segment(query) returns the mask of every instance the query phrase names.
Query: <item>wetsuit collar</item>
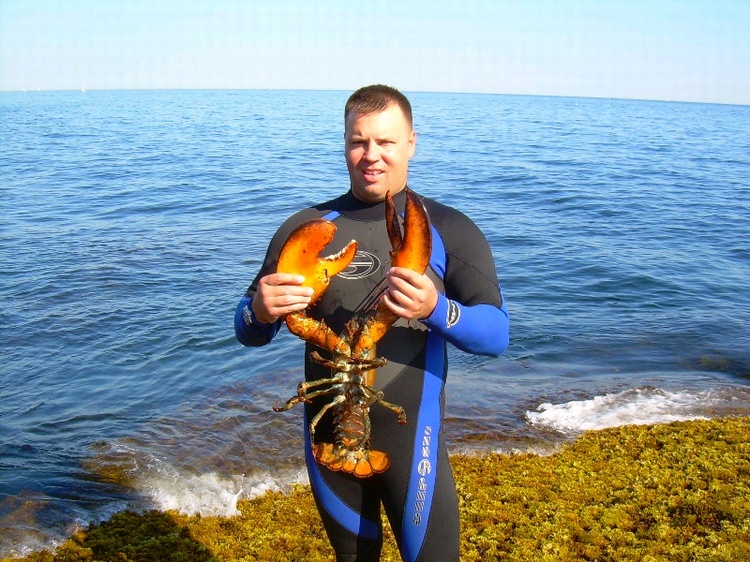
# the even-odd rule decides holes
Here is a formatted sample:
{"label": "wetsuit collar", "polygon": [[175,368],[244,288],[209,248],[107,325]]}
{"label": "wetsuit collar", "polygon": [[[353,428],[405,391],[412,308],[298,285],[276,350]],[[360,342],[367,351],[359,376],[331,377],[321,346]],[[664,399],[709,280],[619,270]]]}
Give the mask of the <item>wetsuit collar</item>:
{"label": "wetsuit collar", "polygon": [[[341,196],[336,202],[336,210],[342,215],[357,220],[367,221],[384,220],[385,216],[385,202],[370,203],[362,201],[355,197],[351,189],[347,193]],[[395,205],[400,214],[405,208],[406,188],[398,193],[393,197]]]}

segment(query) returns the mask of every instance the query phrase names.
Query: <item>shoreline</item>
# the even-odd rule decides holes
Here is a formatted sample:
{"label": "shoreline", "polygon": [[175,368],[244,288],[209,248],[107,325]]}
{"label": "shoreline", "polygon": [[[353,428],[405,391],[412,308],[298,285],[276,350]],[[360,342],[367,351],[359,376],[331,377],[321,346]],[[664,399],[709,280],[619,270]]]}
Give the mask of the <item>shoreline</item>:
{"label": "shoreline", "polygon": [[[550,560],[671,560],[710,559],[716,561],[750,559],[750,416],[649,425],[634,425],[587,432],[549,456],[522,454],[453,455],[451,459],[458,492],[462,534],[461,560]],[[40,551],[23,558],[6,558],[2,561],[47,562],[109,560],[189,560],[193,561],[290,560],[321,561],[334,559],[307,486],[297,485],[288,495],[273,491],[255,499],[238,501],[239,516],[230,518],[190,516],[171,511],[121,512],[106,521],[77,532],[54,552]],[[400,560],[390,527],[386,524],[382,561]]]}

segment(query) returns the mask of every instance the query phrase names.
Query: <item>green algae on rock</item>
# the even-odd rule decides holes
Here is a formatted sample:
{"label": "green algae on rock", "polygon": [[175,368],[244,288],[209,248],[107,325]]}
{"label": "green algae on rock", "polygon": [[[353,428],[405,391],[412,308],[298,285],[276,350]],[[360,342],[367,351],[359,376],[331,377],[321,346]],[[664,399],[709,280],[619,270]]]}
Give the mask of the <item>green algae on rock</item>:
{"label": "green algae on rock", "polygon": [[750,560],[750,419],[744,418],[683,422],[664,425],[623,427],[587,433],[552,457],[525,455],[454,459],[461,499],[463,560],[499,559],[512,561],[541,560],[711,560],[720,561]]}
{"label": "green algae on rock", "polygon": [[[462,561],[498,560],[513,561],[723,561],[750,560],[750,418],[728,418],[646,426],[628,426],[587,433],[552,456],[516,455],[456,456],[452,458],[460,505],[462,532]],[[172,512],[122,513],[103,523],[79,532],[55,552],[40,552],[23,559],[28,562],[159,561],[251,561],[294,560],[315,562],[334,559],[307,486],[298,486],[288,495],[269,493],[256,499],[239,501],[241,516],[230,518],[187,516]],[[386,530],[382,561],[400,560],[392,533]]]}

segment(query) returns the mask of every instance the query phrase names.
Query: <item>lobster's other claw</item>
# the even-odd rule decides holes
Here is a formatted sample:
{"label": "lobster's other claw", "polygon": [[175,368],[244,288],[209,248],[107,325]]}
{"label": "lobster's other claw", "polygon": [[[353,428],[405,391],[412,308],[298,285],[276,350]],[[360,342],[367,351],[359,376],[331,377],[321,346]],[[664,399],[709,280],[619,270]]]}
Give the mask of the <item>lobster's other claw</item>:
{"label": "lobster's other claw", "polygon": [[[389,236],[393,249],[391,253],[392,266],[410,269],[420,274],[424,274],[429,264],[432,247],[431,229],[429,217],[423,203],[414,193],[407,189],[404,221],[402,234],[393,200],[389,191],[386,195],[386,222]],[[371,350],[397,320],[398,316],[389,309],[381,299],[374,308],[354,317],[347,328],[349,332],[356,335],[356,340],[352,348],[352,358],[359,360],[368,357]]]}
{"label": "lobster's other claw", "polygon": [[305,279],[303,286],[311,287],[314,291],[310,301],[311,305],[315,303],[325,291],[332,277],[336,275],[348,266],[354,257],[357,250],[357,244],[353,239],[340,252],[324,257],[320,257],[320,253],[333,239],[337,228],[332,222],[325,219],[313,219],[302,224],[289,235],[282,248],[277,262],[277,272],[303,275]]}
{"label": "lobster's other claw", "polygon": [[412,191],[407,189],[404,222],[402,235],[395,216],[395,206],[389,192],[386,196],[386,219],[389,237],[392,245],[392,266],[410,269],[423,275],[429,264],[432,246],[430,220],[423,203]]}

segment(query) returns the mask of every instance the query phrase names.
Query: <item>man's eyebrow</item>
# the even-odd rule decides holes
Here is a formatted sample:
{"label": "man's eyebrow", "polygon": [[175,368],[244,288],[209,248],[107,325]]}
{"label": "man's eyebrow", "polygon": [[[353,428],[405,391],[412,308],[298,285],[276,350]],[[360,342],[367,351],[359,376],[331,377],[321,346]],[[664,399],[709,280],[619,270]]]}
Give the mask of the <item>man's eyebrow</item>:
{"label": "man's eyebrow", "polygon": [[346,136],[346,140],[349,142],[359,142],[368,140],[369,138],[373,138],[377,143],[388,142],[396,142],[395,135],[391,134],[385,134],[372,137],[356,133],[351,133]]}

